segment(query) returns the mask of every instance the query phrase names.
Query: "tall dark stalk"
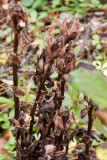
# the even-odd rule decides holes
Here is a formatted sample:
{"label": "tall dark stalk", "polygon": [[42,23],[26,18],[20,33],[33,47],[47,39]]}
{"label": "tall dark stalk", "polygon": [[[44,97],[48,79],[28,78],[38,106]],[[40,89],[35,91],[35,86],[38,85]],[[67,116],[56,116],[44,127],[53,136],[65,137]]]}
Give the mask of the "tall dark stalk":
{"label": "tall dark stalk", "polygon": [[[14,86],[18,86],[18,76],[17,69],[18,71],[18,66],[13,62],[13,84]],[[17,95],[14,94],[15,110],[15,118],[18,119],[19,115],[19,98],[15,96]],[[14,40],[13,52],[17,55],[18,45],[18,34],[15,33]]]}
{"label": "tall dark stalk", "polygon": [[[92,115],[93,106],[94,105],[90,106],[88,113],[88,130],[87,135],[90,136],[91,135],[92,123],[93,122]],[[86,155],[89,156],[89,151],[90,145],[89,141],[86,145]]]}

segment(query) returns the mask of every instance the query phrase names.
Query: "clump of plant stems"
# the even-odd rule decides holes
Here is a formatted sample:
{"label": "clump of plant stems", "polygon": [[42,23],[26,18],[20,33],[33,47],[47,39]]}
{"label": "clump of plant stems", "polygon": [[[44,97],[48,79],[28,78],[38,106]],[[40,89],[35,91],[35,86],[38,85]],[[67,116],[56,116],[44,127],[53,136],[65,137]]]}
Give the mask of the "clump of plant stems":
{"label": "clump of plant stems", "polygon": [[[16,139],[16,147],[17,155],[16,160],[36,160],[34,159],[43,160],[67,160],[67,154],[69,141],[73,138],[74,135],[81,134],[86,145],[86,150],[82,152],[82,157],[89,158],[90,154],[90,150],[89,150],[93,136],[91,132],[93,118],[92,111],[94,107],[93,102],[87,98],[83,98],[89,103],[88,108],[81,113],[83,117],[84,112],[88,114],[89,119],[88,126],[88,130],[84,130],[84,128],[79,127],[71,134],[70,128],[75,121],[74,113],[70,114],[68,108],[62,107],[62,103],[64,99],[65,85],[66,81],[64,75],[70,72],[75,69],[76,58],[72,46],[72,41],[77,39],[83,29],[80,25],[78,19],[75,19],[68,27],[66,17],[60,27],[60,35],[55,38],[54,43],[51,36],[48,37],[46,43],[45,48],[42,53],[37,56],[37,62],[35,66],[36,71],[33,75],[34,84],[38,86],[36,98],[33,105],[27,102],[19,100],[19,97],[24,95],[23,91],[18,87],[18,67],[20,66],[21,60],[18,54],[19,38],[22,36],[30,42],[30,38],[27,36],[26,31],[27,20],[28,18],[27,14],[23,12],[21,6],[17,5],[11,8],[10,7],[7,24],[13,29],[14,33],[14,40],[13,51],[10,56],[10,58],[13,64],[13,85],[15,108],[15,116],[11,120],[15,128],[16,129],[12,131]],[[41,135],[38,141],[35,140],[33,129],[35,125],[38,129],[36,133]],[[58,73],[58,77],[55,79],[50,77],[55,71]],[[65,152],[64,147],[67,147]],[[78,156],[81,158],[81,155]]]}

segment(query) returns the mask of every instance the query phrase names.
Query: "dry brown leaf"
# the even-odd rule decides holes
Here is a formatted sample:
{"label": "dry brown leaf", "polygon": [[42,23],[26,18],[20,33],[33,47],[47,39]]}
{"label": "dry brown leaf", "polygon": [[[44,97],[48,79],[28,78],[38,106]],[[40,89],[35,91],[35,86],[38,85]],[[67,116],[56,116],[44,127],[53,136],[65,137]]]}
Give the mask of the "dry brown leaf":
{"label": "dry brown leaf", "polygon": [[57,110],[55,117],[54,118],[55,128],[63,130],[64,128],[62,118],[58,115],[58,111]]}

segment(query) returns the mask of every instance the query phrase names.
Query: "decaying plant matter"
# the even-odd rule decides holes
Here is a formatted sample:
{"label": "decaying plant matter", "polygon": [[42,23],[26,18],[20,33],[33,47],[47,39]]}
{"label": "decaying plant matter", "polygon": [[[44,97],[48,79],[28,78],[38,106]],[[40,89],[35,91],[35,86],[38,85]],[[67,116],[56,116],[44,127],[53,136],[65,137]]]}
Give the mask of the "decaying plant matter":
{"label": "decaying plant matter", "polygon": [[[75,67],[76,59],[72,46],[72,40],[77,39],[83,29],[80,25],[77,19],[72,22],[68,27],[66,19],[65,19],[60,27],[60,31],[61,35],[57,36],[53,42],[51,35],[48,37],[45,48],[42,53],[38,55],[37,60],[36,68],[36,72],[33,74],[34,84],[38,86],[38,91],[33,106],[29,103],[22,101],[19,102],[19,97],[24,95],[23,91],[18,88],[18,82],[17,69],[20,64],[21,60],[17,53],[18,49],[18,44],[20,36],[23,35],[25,36],[25,39],[29,40],[25,30],[27,23],[27,14],[23,12],[21,6],[16,6],[11,8],[9,12],[9,16],[7,24],[13,29],[15,35],[14,40],[14,46],[13,53],[9,56],[13,64],[13,80],[14,84],[13,85],[15,104],[15,117],[12,118],[11,121],[15,127],[13,133],[16,138],[17,160],[36,160],[34,159],[43,160],[66,160],[68,159],[66,155],[68,148],[69,141],[73,138],[70,132],[70,128],[73,124],[75,122],[75,118],[74,113],[70,114],[68,109],[62,106],[62,101],[64,100],[65,82],[66,82],[63,76],[65,74],[67,74],[72,71]],[[36,141],[33,135],[34,133],[32,128],[36,126],[38,129],[37,134],[41,134],[39,141]],[[92,138],[91,132],[92,122],[90,122],[88,128],[88,142],[90,137]],[[55,71],[58,73],[58,77],[56,79],[52,79],[51,76]],[[87,156],[89,156],[89,148],[86,143]],[[92,111],[89,106],[89,116],[92,116]],[[19,103],[23,107],[19,112]],[[64,151],[64,147],[66,147],[66,152]],[[84,133],[86,131],[81,131]]]}

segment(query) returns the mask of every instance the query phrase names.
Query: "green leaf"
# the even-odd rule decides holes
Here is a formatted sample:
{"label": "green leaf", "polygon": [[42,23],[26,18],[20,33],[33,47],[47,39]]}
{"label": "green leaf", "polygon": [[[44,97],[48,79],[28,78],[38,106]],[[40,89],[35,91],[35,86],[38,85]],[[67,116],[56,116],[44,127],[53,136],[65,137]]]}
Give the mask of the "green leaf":
{"label": "green leaf", "polygon": [[37,22],[36,25],[37,27],[41,27],[45,25],[44,24],[43,22]]}
{"label": "green leaf", "polygon": [[37,133],[36,132],[34,135],[34,136],[37,142],[39,140],[41,136],[40,132],[37,136]]}
{"label": "green leaf", "polygon": [[59,34],[60,32],[61,31],[57,28],[52,32],[55,34]]}
{"label": "green leaf", "polygon": [[58,73],[56,72],[55,72],[49,77],[52,78],[57,78],[58,77]]}
{"label": "green leaf", "polygon": [[63,7],[56,8],[52,10],[53,12],[64,11],[71,11],[71,8],[66,6],[61,6]]}
{"label": "green leaf", "polygon": [[100,37],[99,39],[99,35],[96,34],[92,36],[93,39],[97,41],[99,41]]}
{"label": "green leaf", "polygon": [[15,137],[11,137],[8,142],[4,145],[4,148],[8,150],[12,150],[16,147],[15,143],[16,143]]}
{"label": "green leaf", "polygon": [[15,141],[15,137],[11,137],[8,142],[8,144],[13,145],[15,145],[16,139]]}
{"label": "green leaf", "polygon": [[81,118],[81,114],[80,116],[81,110],[85,108],[84,105],[80,104],[79,104],[75,106],[74,111],[76,118],[83,122],[84,124],[87,120],[88,122],[88,116],[86,115],[82,120]]}
{"label": "green leaf", "polygon": [[72,75],[73,79],[73,81],[72,85],[73,85],[80,91],[86,92],[86,93],[89,97],[90,98],[97,104],[101,107],[99,108],[106,108],[107,106],[107,83],[103,77],[99,72],[95,71],[89,71],[85,69],[80,69],[73,71],[73,72],[69,74]]}
{"label": "green leaf", "polygon": [[14,103],[14,102],[8,98],[2,97],[0,97],[0,104],[7,104],[7,106],[15,104]]}
{"label": "green leaf", "polygon": [[38,12],[36,10],[32,9],[31,9],[30,13],[29,13],[31,17],[36,18],[37,18],[38,14]]}
{"label": "green leaf", "polygon": [[0,160],[6,160],[7,156],[2,154],[0,154]]}
{"label": "green leaf", "polygon": [[32,8],[35,9],[40,7],[42,3],[42,0],[36,0],[33,5]]}
{"label": "green leaf", "polygon": [[52,3],[52,7],[54,8],[59,5],[61,4],[61,0],[53,0]]}
{"label": "green leaf", "polygon": [[101,48],[101,44],[99,42],[96,46],[96,49],[100,50]]}
{"label": "green leaf", "polygon": [[0,121],[4,121],[8,120],[8,114],[6,113],[0,113]]}
{"label": "green leaf", "polygon": [[93,126],[106,137],[107,137],[107,127],[104,126],[98,118],[96,118],[93,123]]}
{"label": "green leaf", "polygon": [[2,73],[1,75],[0,73],[0,77],[7,77],[9,75],[6,73]]}
{"label": "green leaf", "polygon": [[42,19],[48,16],[48,13],[44,11],[40,11],[42,12],[39,12],[39,16],[38,19]]}
{"label": "green leaf", "polygon": [[38,88],[37,85],[36,87],[34,83],[33,83],[30,88],[32,90],[34,90]]}
{"label": "green leaf", "polygon": [[32,102],[35,100],[35,95],[34,94],[30,94],[31,103]]}
{"label": "green leaf", "polygon": [[22,5],[26,7],[30,7],[33,3],[33,0],[22,0]]}
{"label": "green leaf", "polygon": [[66,92],[65,91],[64,97],[65,97],[63,101],[63,106],[70,107],[71,105],[71,99],[70,95]]}
{"label": "green leaf", "polygon": [[95,140],[92,141],[92,146],[96,147],[97,146],[105,142],[100,138],[97,136],[97,139],[101,142],[98,142]]}
{"label": "green leaf", "polygon": [[69,128],[73,130],[76,129],[77,125],[77,123],[75,121],[74,124]]}
{"label": "green leaf", "polygon": [[13,117],[14,117],[15,113],[14,107],[13,110],[12,108],[9,114],[9,119]]}
{"label": "green leaf", "polygon": [[1,123],[1,126],[3,129],[8,129],[10,126],[10,121],[9,120],[5,121],[2,125]]}

